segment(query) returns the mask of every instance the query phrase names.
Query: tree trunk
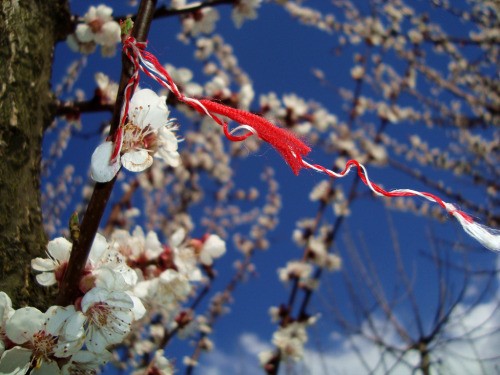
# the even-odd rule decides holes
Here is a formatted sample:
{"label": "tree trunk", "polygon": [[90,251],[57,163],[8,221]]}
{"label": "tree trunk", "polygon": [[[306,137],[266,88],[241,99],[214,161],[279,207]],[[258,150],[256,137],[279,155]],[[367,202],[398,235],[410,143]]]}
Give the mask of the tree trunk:
{"label": "tree trunk", "polygon": [[1,0],[0,6],[0,206],[0,290],[6,292],[11,298],[15,308],[28,305],[37,307],[43,310],[53,302],[48,296],[48,291],[36,285],[30,265],[30,260],[37,256],[43,256],[48,241],[43,229],[40,202],[40,173],[41,145],[43,132],[53,119],[54,99],[50,84],[55,43],[64,38],[71,26],[68,4],[66,0]]}

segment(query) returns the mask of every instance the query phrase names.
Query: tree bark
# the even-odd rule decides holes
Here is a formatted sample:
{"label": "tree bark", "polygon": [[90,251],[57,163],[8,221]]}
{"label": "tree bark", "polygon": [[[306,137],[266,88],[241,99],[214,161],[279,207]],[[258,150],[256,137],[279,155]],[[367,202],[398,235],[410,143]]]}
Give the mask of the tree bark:
{"label": "tree bark", "polygon": [[67,0],[1,0],[0,5],[0,205],[0,290],[6,292],[11,298],[15,308],[28,305],[37,307],[44,310],[51,300],[47,298],[48,290],[37,285],[30,264],[32,258],[44,255],[47,243],[47,238],[43,229],[40,198],[40,167],[43,132],[54,119],[53,105],[54,101],[50,83],[52,69],[54,48],[57,41],[63,39],[71,29],[71,19]]}

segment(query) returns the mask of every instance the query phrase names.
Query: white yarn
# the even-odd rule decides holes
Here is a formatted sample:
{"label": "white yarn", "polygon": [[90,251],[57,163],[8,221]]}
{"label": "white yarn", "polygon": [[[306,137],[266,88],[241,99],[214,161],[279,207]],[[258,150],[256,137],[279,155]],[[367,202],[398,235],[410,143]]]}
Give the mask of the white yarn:
{"label": "white yarn", "polygon": [[465,232],[480,243],[485,247],[493,251],[500,251],[500,230],[494,229],[490,227],[468,220],[456,210],[455,206],[449,203],[445,203],[447,211],[458,220]]}

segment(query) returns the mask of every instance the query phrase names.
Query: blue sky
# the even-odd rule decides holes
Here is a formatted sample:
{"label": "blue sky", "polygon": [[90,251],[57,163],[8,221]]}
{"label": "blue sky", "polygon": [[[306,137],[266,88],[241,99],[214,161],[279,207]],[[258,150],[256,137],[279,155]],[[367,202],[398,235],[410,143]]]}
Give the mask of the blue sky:
{"label": "blue sky", "polygon": [[[230,313],[217,322],[212,338],[216,345],[215,352],[202,357],[200,374],[257,373],[256,353],[270,347],[270,339],[277,326],[269,320],[268,308],[287,301],[289,290],[279,282],[276,270],[291,259],[300,259],[303,250],[290,241],[298,219],[315,216],[318,204],[309,200],[309,191],[326,177],[310,171],[303,171],[296,177],[271,147],[263,147],[258,152],[236,161],[234,181],[240,187],[263,186],[259,177],[266,165],[274,167],[282,196],[283,209],[280,215],[280,224],[270,236],[271,246],[267,252],[257,254],[254,259],[259,277],[237,286]],[[236,29],[230,20],[230,6],[217,7],[220,15],[216,31],[233,47],[241,68],[251,77],[256,95],[253,104],[258,104],[258,96],[274,91],[279,97],[293,92],[302,98],[320,103],[344,122],[349,116],[342,100],[314,78],[311,69],[320,69],[336,86],[353,89],[355,84],[350,75],[353,52],[362,52],[360,48],[347,47],[341,55],[332,53],[339,44],[336,36],[300,24],[275,4],[263,3],[257,21],[246,21],[241,29]],[[455,239],[467,249],[471,264],[482,268],[496,263],[496,255],[482,250],[463,233],[455,221],[438,222],[406,212],[387,210],[382,200],[374,199],[361,183],[358,189],[365,196],[354,201],[350,215],[342,225],[335,247],[344,258],[347,273],[353,273],[353,266],[349,265],[348,256],[356,248],[366,246],[381,283],[390,292],[396,282],[392,235],[396,233],[405,265],[422,314],[424,325],[428,325],[433,315],[433,306],[438,297],[437,275],[432,262],[421,254],[430,252],[430,237]],[[322,286],[310,305],[310,312],[322,313],[317,329],[311,328],[305,365],[311,374],[355,374],[362,370],[344,334],[330,314],[330,293],[334,293],[345,314],[351,314],[342,274],[338,272],[323,278]],[[184,44],[175,39],[181,25],[177,17],[154,21],[149,38],[149,50],[163,63],[188,67],[194,72],[194,81],[202,83],[207,79],[202,72],[202,65],[193,59],[194,44]],[[91,55],[75,86],[91,97],[95,88],[93,73],[101,71],[118,81],[121,69],[119,56],[104,60],[97,53]],[[87,139],[74,139],[52,176],[68,161],[85,175],[92,151],[101,140],[96,136]],[[389,189],[406,188],[434,191],[401,173],[387,168],[367,166],[373,181]],[[402,139],[411,134],[420,134],[423,139],[438,146],[449,140],[434,136],[435,129],[404,123],[388,127],[387,132]],[[224,286],[233,274],[232,263],[241,256],[228,245],[228,254],[216,264],[219,276],[213,287],[214,291]],[[68,65],[79,56],[60,43],[57,49],[53,83],[59,83]],[[182,356],[191,355],[193,348],[176,340],[167,350],[168,356],[175,359],[176,366],[182,370]],[[96,132],[100,124],[107,119],[107,114],[82,115],[84,132]],[[312,150],[311,159],[327,167],[331,167],[338,154],[325,154],[322,150]],[[470,186],[462,186],[458,190],[479,204],[485,203],[484,192]],[[459,182],[449,174],[426,169],[430,176],[452,186]],[[89,5],[100,4],[84,1],[71,1],[72,11],[83,16]],[[116,14],[132,12],[133,8],[123,5],[124,1],[109,1]],[[309,0],[306,5],[319,9],[332,10],[329,2],[322,0]],[[461,258],[460,252],[450,252],[448,246],[438,246],[439,255]],[[367,356],[375,358],[378,354],[368,343],[359,343]],[[353,174],[337,183],[347,192],[356,175]],[[403,322],[410,306],[405,301],[397,312]],[[323,362],[313,357],[318,355],[320,345],[323,350],[323,360],[327,369],[311,367]],[[140,86],[159,89],[154,82],[143,76]],[[331,224],[336,219],[330,206],[324,219]],[[460,276],[450,271],[450,282],[460,286]],[[60,220],[65,224],[72,210],[70,207]],[[203,234],[203,227],[197,226],[194,234]],[[426,7],[426,1],[419,1],[415,7]],[[180,133],[191,125],[181,123]],[[182,119],[182,115],[172,109],[173,116]],[[450,26],[451,30],[460,33],[460,27]],[[264,193],[255,204],[262,205]],[[50,145],[50,134],[46,142]]]}

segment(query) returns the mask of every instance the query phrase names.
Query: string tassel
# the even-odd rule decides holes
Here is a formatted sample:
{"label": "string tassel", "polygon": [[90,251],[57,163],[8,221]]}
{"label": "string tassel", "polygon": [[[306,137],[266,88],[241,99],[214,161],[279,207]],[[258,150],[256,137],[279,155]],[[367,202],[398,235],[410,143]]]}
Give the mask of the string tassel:
{"label": "string tassel", "polygon": [[500,231],[484,225],[477,223],[472,220],[467,220],[468,216],[463,213],[463,212],[455,210],[454,212],[450,214],[456,218],[466,233],[475,239],[485,247],[493,251],[500,251]]}
{"label": "string tassel", "polygon": [[[208,100],[200,100],[200,103],[210,112],[225,116],[240,124],[246,125],[255,130],[256,135],[264,141],[270,144],[279,152],[296,175],[304,166],[300,159],[296,155],[305,156],[312,150],[293,133],[285,129],[281,128],[264,118],[245,111],[229,107],[219,103]],[[231,139],[234,140],[242,140],[251,135],[252,131],[240,137],[240,139]],[[225,126],[225,133],[227,133],[227,126]]]}

